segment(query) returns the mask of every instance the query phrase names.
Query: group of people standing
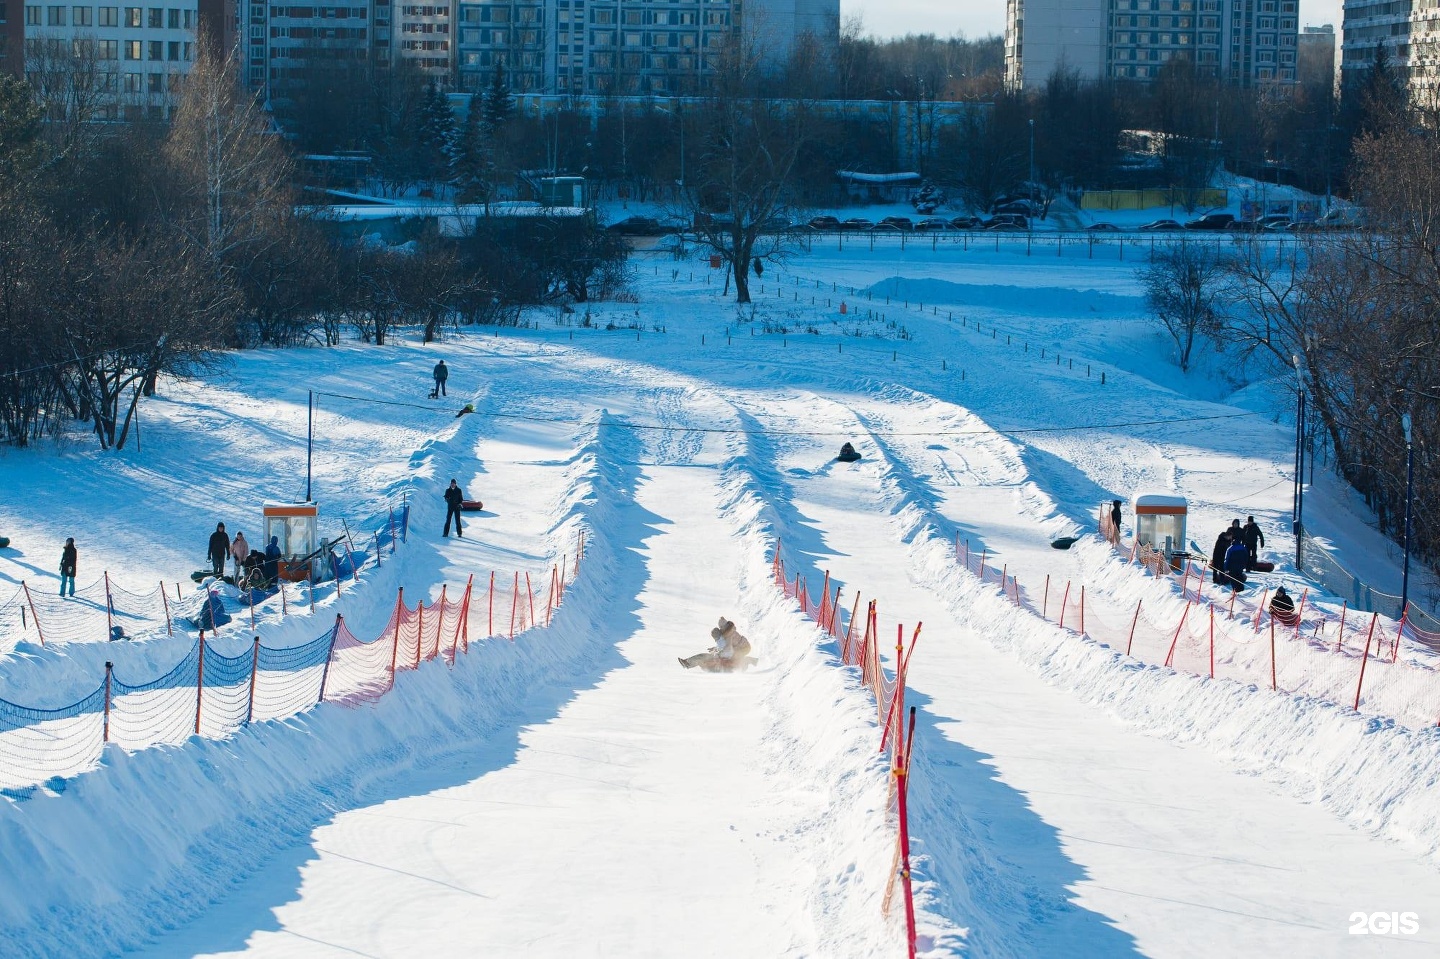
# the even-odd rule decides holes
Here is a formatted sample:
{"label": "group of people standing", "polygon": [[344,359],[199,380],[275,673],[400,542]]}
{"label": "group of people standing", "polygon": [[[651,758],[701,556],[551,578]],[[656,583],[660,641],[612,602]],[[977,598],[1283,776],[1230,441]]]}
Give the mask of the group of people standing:
{"label": "group of people standing", "polygon": [[1258,558],[1258,549],[1265,544],[1264,535],[1253,516],[1249,516],[1243,527],[1237,518],[1217,538],[1210,562],[1213,582],[1238,592],[1244,589],[1250,572],[1255,571]]}
{"label": "group of people standing", "polygon": [[274,583],[278,578],[280,559],[282,555],[277,536],[272,536],[263,551],[253,550],[242,532],[238,532],[232,542],[225,529],[225,524],[220,522],[210,537],[207,552],[215,577],[222,577],[228,560],[233,560],[235,572],[234,578],[237,583],[245,582],[264,587]]}

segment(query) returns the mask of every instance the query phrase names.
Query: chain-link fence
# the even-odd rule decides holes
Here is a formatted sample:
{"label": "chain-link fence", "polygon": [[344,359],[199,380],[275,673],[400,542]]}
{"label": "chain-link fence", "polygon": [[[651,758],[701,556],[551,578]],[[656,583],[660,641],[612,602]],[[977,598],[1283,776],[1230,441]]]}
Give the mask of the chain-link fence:
{"label": "chain-link fence", "polygon": [[[1377,590],[1344,568],[1306,531],[1302,525],[1300,529],[1300,560],[1302,573],[1312,580],[1346,601],[1351,609],[1374,612],[1396,620],[1402,618],[1401,596]],[[1419,628],[1429,631],[1440,631],[1440,619],[1420,608],[1410,599],[1407,619]]]}

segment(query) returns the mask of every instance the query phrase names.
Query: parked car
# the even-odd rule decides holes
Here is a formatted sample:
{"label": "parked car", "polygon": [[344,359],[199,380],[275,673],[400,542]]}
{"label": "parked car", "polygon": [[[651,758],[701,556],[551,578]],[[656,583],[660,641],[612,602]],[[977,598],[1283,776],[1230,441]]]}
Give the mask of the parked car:
{"label": "parked car", "polygon": [[1285,215],[1273,215],[1262,218],[1258,223],[1260,229],[1266,232],[1291,232],[1295,225],[1291,218]]}
{"label": "parked car", "polygon": [[889,224],[900,230],[909,231],[914,230],[914,223],[909,217],[901,216],[887,216],[880,221],[881,225]]}
{"label": "parked car", "polygon": [[1320,216],[1316,223],[1317,227],[1323,229],[1346,230],[1355,230],[1364,227],[1364,214],[1362,210],[1350,208],[1337,207]]}
{"label": "parked car", "polygon": [[994,205],[991,210],[991,214],[1019,214],[1027,217],[1035,215],[1035,206],[1031,201],[1024,199],[1019,199]]}
{"label": "parked car", "polygon": [[1013,213],[1007,213],[994,216],[984,221],[979,228],[988,230],[1004,225],[1019,229],[1029,229],[1029,221],[1025,216]]}
{"label": "parked car", "polygon": [[642,216],[631,216],[608,226],[607,230],[621,235],[642,236],[658,236],[671,231],[666,228],[656,219]]}
{"label": "parked car", "polygon": [[1227,213],[1209,213],[1185,223],[1185,229],[1201,231],[1223,231],[1232,229],[1236,221],[1234,215]]}
{"label": "parked car", "polygon": [[1183,224],[1173,219],[1159,219],[1142,225],[1137,228],[1140,231],[1147,232],[1168,231],[1181,230],[1185,228]]}
{"label": "parked car", "polygon": [[841,223],[841,229],[849,231],[866,231],[873,230],[875,225],[872,221],[864,218],[849,218]]}
{"label": "parked car", "polygon": [[789,219],[782,216],[772,216],[765,219],[762,223],[760,228],[762,233],[781,233],[792,229],[794,225]]}
{"label": "parked car", "polygon": [[881,222],[874,226],[872,232],[889,232],[896,233],[905,232],[901,227],[894,223],[888,222]]}
{"label": "parked car", "polygon": [[1120,232],[1120,228],[1114,224],[1106,222],[1098,222],[1085,227],[1086,231],[1097,232]]}
{"label": "parked car", "polygon": [[980,218],[973,216],[956,216],[950,220],[950,227],[957,230],[974,230],[982,227],[982,222]]}
{"label": "parked car", "polygon": [[837,231],[841,229],[842,225],[840,220],[833,216],[824,215],[815,217],[808,221],[808,226],[811,230],[820,231]]}
{"label": "parked car", "polygon": [[941,217],[928,217],[915,224],[915,230],[920,231],[947,231],[951,226],[950,222]]}

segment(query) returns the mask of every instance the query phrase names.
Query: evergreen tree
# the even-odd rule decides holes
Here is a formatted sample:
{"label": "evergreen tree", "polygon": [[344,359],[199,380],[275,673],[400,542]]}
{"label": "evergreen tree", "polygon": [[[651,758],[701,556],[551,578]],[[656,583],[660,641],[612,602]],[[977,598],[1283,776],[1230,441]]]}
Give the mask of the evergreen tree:
{"label": "evergreen tree", "polygon": [[503,127],[513,114],[515,107],[514,101],[506,75],[503,63],[496,61],[491,82],[484,95],[483,106],[483,119],[488,132],[492,135]]}
{"label": "evergreen tree", "polygon": [[458,145],[458,137],[454,117],[445,96],[433,82],[427,85],[418,118],[420,126],[417,139],[421,145],[423,170],[422,175],[433,182],[442,181],[449,176]]}
{"label": "evergreen tree", "polygon": [[488,135],[482,110],[473,101],[457,143],[452,169],[458,200],[463,203],[489,203],[493,197],[495,189],[495,167],[492,141]]}
{"label": "evergreen tree", "polygon": [[15,179],[20,172],[30,167],[36,158],[41,124],[41,114],[28,84],[7,74],[0,74],[0,186]]}

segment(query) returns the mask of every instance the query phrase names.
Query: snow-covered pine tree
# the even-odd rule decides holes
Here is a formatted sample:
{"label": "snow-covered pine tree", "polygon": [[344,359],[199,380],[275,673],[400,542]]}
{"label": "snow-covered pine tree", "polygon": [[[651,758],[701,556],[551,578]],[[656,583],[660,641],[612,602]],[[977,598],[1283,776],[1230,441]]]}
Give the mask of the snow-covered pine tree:
{"label": "snow-covered pine tree", "polygon": [[514,113],[515,105],[503,63],[497,60],[492,76],[492,80],[484,95],[483,102],[483,119],[488,133],[492,135],[504,126]]}

